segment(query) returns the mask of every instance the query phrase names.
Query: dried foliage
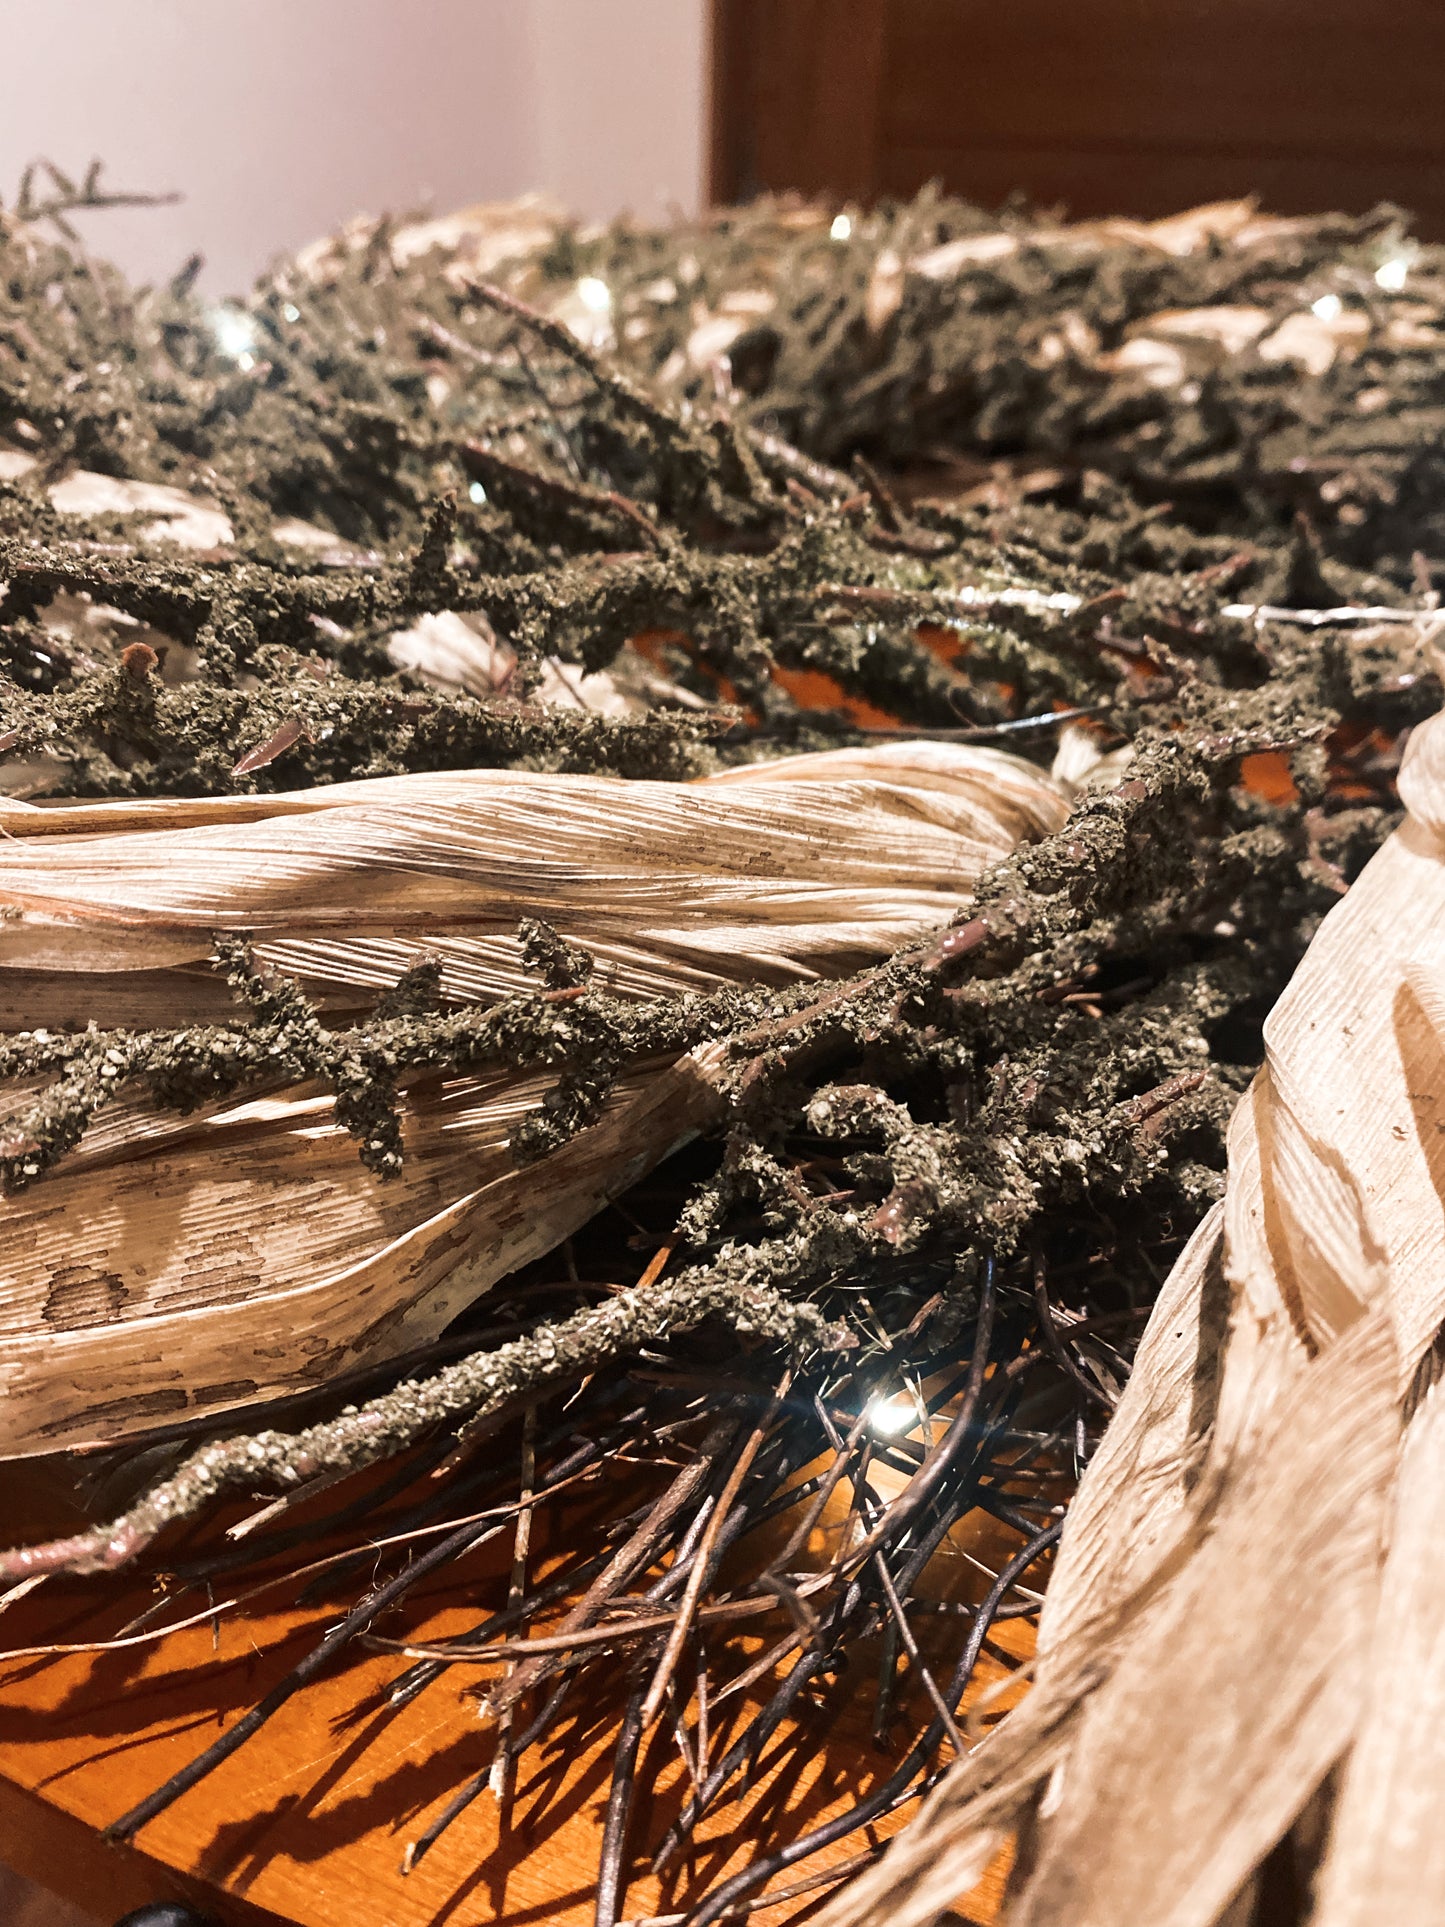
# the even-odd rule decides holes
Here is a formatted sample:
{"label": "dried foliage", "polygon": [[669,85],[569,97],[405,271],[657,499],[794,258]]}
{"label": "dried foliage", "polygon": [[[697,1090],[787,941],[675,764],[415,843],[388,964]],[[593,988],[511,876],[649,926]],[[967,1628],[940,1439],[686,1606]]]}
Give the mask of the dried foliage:
{"label": "dried foliage", "polygon": [[1041,1624],[1038,1688],[1009,1728],[946,1779],[899,1848],[826,1916],[833,1922],[870,1919],[883,1901],[899,1927],[931,1920],[1013,1826],[1024,1826],[1030,1846],[1007,1918],[1020,1923],[1231,1922],[1250,1912],[1262,1862],[1275,1850],[1293,1859],[1309,1922],[1432,1921],[1445,1903],[1445,1874],[1432,1813],[1445,1772],[1439,1736],[1442,1477],[1440,1355],[1445,1273],[1445,1120],[1445,724],[1437,717],[1415,733],[1399,781],[1409,814],[1327,921],[1266,1025],[1267,1060],[1232,1122],[1228,1189],[1164,1287],[1119,1410],[1081,1486]]}
{"label": "dried foliage", "polygon": [[[10,1250],[0,1454],[115,1439],[156,1421],[278,1397],[428,1342],[495,1279],[554,1247],[722,1110],[718,1037],[777,1014],[748,984],[814,985],[880,959],[948,922],[989,864],[1064,822],[1065,790],[1028,764],[982,747],[896,743],[763,762],[690,785],[507,771],[376,779],[272,796],[17,810],[0,861],[0,980],[17,1010],[47,991],[92,1009],[90,986],[163,1029],[22,1032],[13,1062],[53,1078],[5,1126],[0,1234]],[[227,990],[251,1007],[251,1023],[237,1029]],[[32,1182],[64,1158],[67,1168],[41,1188]]]}
{"label": "dried foliage", "polygon": [[[11,821],[44,810],[62,844],[97,800],[112,831],[248,811],[342,784],[474,769],[675,781],[893,733],[1004,744],[1080,785],[1067,823],[992,865],[953,927],[831,983],[752,989],[714,1007],[719,1132],[629,1201],[648,1262],[595,1225],[573,1274],[555,1259],[508,1281],[407,1366],[277,1411],[268,1430],[155,1444],[92,1534],[5,1559],[12,1579],[145,1557],[194,1591],[245,1565],[259,1584],[324,1586],[345,1612],[295,1675],[118,1829],[133,1833],[358,1637],[405,1640],[407,1593],[496,1532],[514,1534],[513,1580],[464,1646],[400,1662],[393,1698],[485,1662],[498,1754],[418,1839],[417,1851],[565,1723],[579,1678],[620,1708],[597,1916],[613,1927],[644,1843],[629,1832],[637,1780],[674,1744],[699,1785],[669,1858],[675,1900],[698,1923],[750,1905],[773,1877],[934,1785],[996,1616],[1031,1612],[1071,1477],[1092,1456],[1160,1278],[1223,1191],[1226,1121],[1261,1057],[1260,1025],[1328,911],[1398,820],[1393,781],[1407,733],[1439,704],[1431,657],[1439,488],[1441,260],[1407,242],[1396,215],[1277,224],[1233,205],[1162,224],[1064,229],[928,198],[832,229],[816,210],[764,205],[685,230],[582,232],[539,209],[477,210],[446,223],[366,224],[278,269],[249,302],[206,311],[185,286],[142,292],[6,216],[0,347],[0,740]],[[257,969],[193,918],[179,960],[213,1001],[172,1028],[92,964],[96,1010],[57,1006],[53,956],[11,1000],[4,1066],[29,1123],[6,1151],[37,1202],[67,1178],[27,1172],[104,1126],[95,1079],[177,1112],[212,1088],[264,1104],[259,1037],[319,1025],[316,952]],[[878,1640],[877,1726],[889,1771],[840,1821],[766,1848],[731,1882],[689,1872],[681,1844],[804,1704],[847,1699],[846,1653]],[[497,986],[421,982],[392,951],[361,989],[452,1073],[506,1012],[514,1060],[560,1076],[562,1135],[587,1119],[599,1039],[621,1064],[696,1044],[686,1001],[649,995],[562,1038],[559,1020],[592,997],[476,1008]],[[1038,1786],[1038,1746],[1064,1746],[1079,1699],[1040,1686],[983,1750],[950,1900]],[[1006,1548],[973,1596],[942,1601],[937,1573],[958,1525],[986,1513]],[[344,1098],[384,1165],[396,1066],[355,1051]],[[177,1522],[252,1486],[283,1492],[239,1545]],[[555,998],[589,932],[571,926],[533,951]],[[556,1518],[567,1555],[536,1575],[519,1520]],[[646,1421],[650,1470],[619,1490],[604,1463]],[[383,1482],[325,1497],[330,1480],[384,1458]],[[373,1538],[397,1548],[358,1603]],[[265,946],[255,906],[219,926]],[[1161,1504],[1178,1468],[1151,1433]],[[566,1508],[581,1488],[599,1496],[583,1527]],[[877,1401],[919,1401],[895,1430]],[[330,1564],[297,1582],[299,1546]],[[17,909],[25,846],[2,885]]]}

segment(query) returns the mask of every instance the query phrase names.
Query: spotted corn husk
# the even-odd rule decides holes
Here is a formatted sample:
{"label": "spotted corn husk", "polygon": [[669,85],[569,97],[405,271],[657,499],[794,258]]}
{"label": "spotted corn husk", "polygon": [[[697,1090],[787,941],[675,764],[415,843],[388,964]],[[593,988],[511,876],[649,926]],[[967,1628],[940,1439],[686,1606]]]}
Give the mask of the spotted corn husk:
{"label": "spotted corn husk", "polygon": [[[236,1006],[215,958],[218,940],[246,938],[257,966],[294,977],[322,1010],[364,1012],[415,962],[438,960],[444,1001],[483,1004],[538,985],[524,968],[518,921],[540,919],[595,960],[592,984],[616,997],[644,999],[737,984],[784,984],[846,974],[955,916],[983,868],[1063,821],[1066,790],[1029,764],[989,750],[913,743],[785,759],[686,784],[491,770],[378,779],[284,794],[0,809],[0,1022],[14,1032],[101,1022],[145,1028],[236,1021]],[[386,1180],[364,1168],[326,1090],[308,1083],[258,1089],[181,1117],[122,1090],[56,1170],[0,1203],[5,1271],[0,1317],[0,1453],[30,1453],[294,1391],[431,1340],[468,1301],[515,1266],[543,1254],[718,1112],[718,1044],[624,1076],[597,1121],[539,1163],[518,1169],[508,1149],[513,1131],[539,1107],[551,1080],[534,1072],[418,1078],[400,1093],[404,1160]],[[12,1091],[16,1116],[36,1092]]]}
{"label": "spotted corn husk", "polygon": [[1233,1120],[1226,1201],[1201,1226],[1161,1295],[1127,1392],[1072,1510],[1041,1623],[1038,1680],[1029,1698],[944,1781],[885,1861],[824,1915],[831,1927],[868,1918],[903,1927],[932,1919],[978,1876],[1012,1829],[1022,1834],[1008,1927],[1214,1927],[1249,1919],[1260,1863],[1286,1834],[1307,1882],[1315,1859],[1312,1927],[1427,1927],[1445,1910],[1445,1388],[1440,1367],[1445,1298],[1445,718],[1417,730],[1399,779],[1409,816],[1327,920],[1266,1027],[1267,1061]]}

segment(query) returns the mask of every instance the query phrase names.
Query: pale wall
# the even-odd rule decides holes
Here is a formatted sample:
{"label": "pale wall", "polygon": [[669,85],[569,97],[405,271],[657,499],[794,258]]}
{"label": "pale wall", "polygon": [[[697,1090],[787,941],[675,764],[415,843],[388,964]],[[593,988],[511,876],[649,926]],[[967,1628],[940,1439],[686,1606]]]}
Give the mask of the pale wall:
{"label": "pale wall", "polygon": [[543,188],[587,216],[697,208],[702,192],[704,0],[222,0],[0,0],[0,196],[11,202],[26,161],[44,154],[75,175],[99,154],[115,188],[180,189],[181,206],[90,215],[82,228],[91,244],[141,280],[171,274],[193,250],[208,257],[203,285],[215,294],[241,290],[272,254],[302,244],[354,213],[428,203],[440,208]]}

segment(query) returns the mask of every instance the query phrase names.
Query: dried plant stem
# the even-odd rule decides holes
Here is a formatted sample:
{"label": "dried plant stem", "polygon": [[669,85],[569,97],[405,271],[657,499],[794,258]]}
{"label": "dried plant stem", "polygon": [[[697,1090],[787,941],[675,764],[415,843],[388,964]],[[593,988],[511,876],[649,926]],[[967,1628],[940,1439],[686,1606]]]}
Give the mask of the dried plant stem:
{"label": "dried plant stem", "polygon": [[8,1583],[61,1568],[81,1572],[113,1569],[133,1559],[160,1531],[207,1508],[230,1489],[265,1481],[288,1486],[340,1468],[354,1472],[402,1450],[443,1422],[516,1409],[542,1390],[579,1377],[608,1360],[715,1317],[739,1329],[796,1345],[825,1338],[826,1321],[814,1305],[792,1301],[749,1278],[722,1284],[707,1269],[693,1269],[643,1291],[634,1290],[493,1351],[478,1351],[420,1383],[409,1381],[349,1412],[293,1435],[272,1432],[206,1446],[123,1515],[107,1525],[44,1545],[17,1549],[0,1557],[0,1581]]}
{"label": "dried plant stem", "polygon": [[230,1757],[300,1690],[323,1671],[329,1662],[352,1640],[367,1629],[375,1619],[429,1573],[471,1550],[504,1529],[499,1525],[469,1523],[410,1561],[402,1573],[372,1591],[332,1629],[295,1669],[194,1760],[106,1829],[108,1839],[126,1841],[226,1759]]}
{"label": "dried plant stem", "polygon": [[899,1636],[916,1672],[933,1704],[944,1729],[958,1756],[963,1757],[967,1749],[952,1712],[919,1649],[908,1620],[906,1610],[899,1596],[883,1555],[879,1553],[874,1556],[874,1565],[885,1593]]}
{"label": "dried plant stem", "polygon": [[1034,1297],[1043,1334],[1056,1361],[1087,1397],[1111,1410],[1112,1402],[1101,1386],[1084,1371],[1074,1354],[1065,1344],[1057,1326],[1048,1292],[1046,1264],[1041,1250],[1036,1247],[1032,1259]]}
{"label": "dried plant stem", "polygon": [[991,1255],[985,1264],[968,1378],[958,1409],[938,1443],[930,1447],[918,1471],[867,1534],[850,1552],[850,1559],[861,1561],[892,1542],[934,1493],[969,1440],[982,1396],[989,1359],[995,1308],[995,1263]]}
{"label": "dried plant stem", "polygon": [[[630,1008],[571,985],[493,1016],[386,1007],[360,1028],[252,997],[254,1022],[120,1027],[83,1033],[55,985],[17,974],[1,1058],[23,1112],[0,1154],[17,1187],[107,1128],[116,1083],[171,1112],[224,1091],[265,1089],[279,1042],[295,1075],[321,1075],[378,1170],[396,1168],[402,1079],[495,1062],[561,1068],[546,1126],[565,1141],[619,1065],[726,1037],[721,1150],[636,1213],[662,1254],[640,1283],[597,1226],[555,1318],[537,1325],[538,1278],[375,1398],[346,1384],[318,1425],[208,1443],[110,1526],[0,1560],[0,1585],[126,1562],[162,1532],[258,1485],[282,1495],[244,1537],[183,1546],[176,1576],[197,1588],[244,1561],[357,1606],[348,1638],[411,1652],[377,1706],[403,1705],[451,1666],[483,1663],[504,1721],[498,1773],[584,1708],[626,1714],[608,1801],[598,1919],[615,1924],[630,1867],[650,1712],[682,1723],[684,1654],[698,1658],[688,1800],[661,1860],[774,1750],[809,1748],[844,1694],[816,1690],[860,1639],[885,1644],[878,1711],[912,1721],[870,1798],[799,1842],[765,1799],[752,1869],[692,1903],[703,1920],[767,1905],[770,1873],[929,1788],[991,1623],[1038,1607],[1029,1579],[1129,1362],[1093,1339],[1133,1325],[1222,1183],[1224,1123],[1261,1053],[1259,1026],[1326,910],[1389,831],[1404,740],[1435,708],[1441,469],[1436,416],[1442,254],[1424,249],[1398,302],[1376,277],[1395,216],[1272,225],[1247,209],[1156,230],[997,222],[938,198],[860,215],[843,243],[803,209],[761,206],[672,234],[545,230],[480,288],[462,242],[409,255],[390,226],[288,265],[237,315],[255,335],[243,367],[184,284],[143,295],[0,213],[5,285],[0,784],[12,797],[237,800],[374,776],[480,768],[690,779],[780,742],[809,751],[889,730],[1061,753],[1081,788],[1066,826],[980,877],[966,921],[848,982]],[[379,1639],[359,1538],[458,1558],[485,1532],[512,1536],[512,1582],[462,1640]],[[1193,364],[1169,328],[1220,306],[1273,327],[1285,288],[1309,331],[1316,287],[1337,284],[1368,340],[1324,339],[1325,373],[1217,341],[1202,412],[1187,385],[1142,384],[1103,344],[1129,339]],[[937,1612],[954,1668],[918,1659],[924,1573],[976,1508],[1022,1537],[979,1608]],[[147,482],[213,498],[208,552],[157,539],[144,511],[72,513],[56,490]],[[621,1471],[588,1487],[587,1536],[541,1581],[525,1523],[555,1499],[558,1522],[607,1458]],[[400,633],[464,617],[487,666],[396,668]],[[319,1571],[301,1544],[325,1483],[402,1452],[397,1465],[319,1523],[343,1547]],[[581,274],[608,288],[616,350],[586,348],[563,319]],[[932,1383],[928,1419],[908,1438],[869,1425],[870,1401]],[[607,669],[625,716],[554,707],[543,664],[574,697]],[[695,340],[736,309],[750,318],[723,368]],[[445,1788],[413,1859],[486,1787]],[[788,1505],[797,1521],[783,1557],[744,1562]],[[307,549],[285,552],[277,503],[313,522]],[[800,708],[796,672],[822,676],[826,712]],[[786,1368],[797,1396],[755,1425]],[[1358,1077],[1339,1115],[1364,1115],[1371,1091]],[[868,1488],[879,1467],[903,1485],[891,1504]],[[42,814],[5,804],[18,843]],[[751,1698],[719,1740],[717,1706]]]}
{"label": "dried plant stem", "polygon": [[[889,1779],[849,1811],[817,1827],[778,1852],[760,1860],[714,1890],[690,1917],[690,1927],[708,1927],[777,1873],[844,1837],[890,1810],[907,1791],[934,1752],[946,1731],[942,1717],[937,1716]],[[956,1708],[972,1676],[993,1616],[1010,1587],[1043,1553],[1055,1545],[1062,1532],[1063,1520],[1056,1520],[1033,1537],[1004,1567],[975,1619],[947,1690],[946,1703]]]}
{"label": "dried plant stem", "polygon": [[772,1404],[745,1440],[704,1530],[672,1629],[642,1703],[642,1724],[645,1731],[654,1723],[693,1625],[702,1591],[711,1576],[720,1536],[731,1516],[734,1502],[769,1428],[792,1375],[785,1373]]}
{"label": "dried plant stem", "polygon": [[[665,1543],[668,1532],[679,1512],[687,1505],[712,1468],[717,1455],[736,1426],[730,1418],[720,1417],[711,1427],[691,1465],[685,1467],[661,1494],[637,1529],[616,1552],[579,1601],[564,1618],[555,1635],[557,1652],[569,1650],[568,1637],[589,1627],[631,1579],[650,1564]],[[524,1692],[541,1683],[547,1672],[544,1666],[522,1666],[512,1677],[493,1688],[488,1701],[489,1708],[500,1716]]]}
{"label": "dried plant stem", "polygon": [[[533,1511],[530,1504],[535,1476],[536,1407],[532,1404],[524,1413],[521,1455],[521,1492],[523,1505],[517,1516],[507,1607],[515,1609],[525,1594]],[[512,1711],[510,1707],[499,1716],[495,1754],[489,1780],[491,1790],[499,1806],[505,1806],[509,1797],[512,1778],[512,1761],[508,1746],[512,1722]]]}
{"label": "dried plant stem", "polygon": [[595,1927],[617,1927],[625,1886],[624,1866],[634,1790],[637,1757],[647,1722],[644,1716],[645,1672],[640,1667],[624,1710],[615,1747],[611,1785],[604,1819],[594,1916]]}

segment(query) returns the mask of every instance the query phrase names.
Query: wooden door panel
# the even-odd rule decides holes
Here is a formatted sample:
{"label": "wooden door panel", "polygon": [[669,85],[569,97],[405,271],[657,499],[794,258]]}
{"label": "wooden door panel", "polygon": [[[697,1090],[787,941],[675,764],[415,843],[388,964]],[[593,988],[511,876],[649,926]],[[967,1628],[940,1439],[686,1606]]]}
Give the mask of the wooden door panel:
{"label": "wooden door panel", "polygon": [[890,0],[887,22],[883,138],[889,145],[920,124],[961,147],[1015,145],[1264,154],[1438,161],[1442,151],[1439,83],[1445,76],[1445,7],[1360,0],[1092,0],[1077,6],[1057,0]]}
{"label": "wooden door panel", "polygon": [[1019,190],[1045,205],[1065,203],[1073,214],[1161,215],[1192,203],[1253,192],[1274,211],[1363,210],[1386,198],[1413,210],[1426,236],[1445,236],[1445,6],[1426,0],[1131,0],[795,0],[715,0],[713,190],[719,201],[788,188],[845,199],[911,194],[929,180],[988,204]]}

